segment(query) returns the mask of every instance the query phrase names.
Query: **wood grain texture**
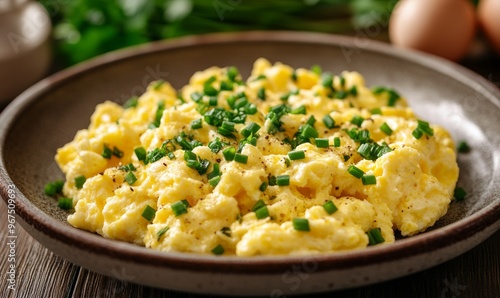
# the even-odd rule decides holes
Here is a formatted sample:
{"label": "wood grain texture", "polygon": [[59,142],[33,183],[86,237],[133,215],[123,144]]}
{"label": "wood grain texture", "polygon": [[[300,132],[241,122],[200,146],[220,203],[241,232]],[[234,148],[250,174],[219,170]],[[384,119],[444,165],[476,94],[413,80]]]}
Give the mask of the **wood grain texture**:
{"label": "wood grain texture", "polygon": [[[6,244],[7,228],[7,208],[3,201],[0,205],[1,230],[0,236],[3,241],[0,251],[2,257],[0,261],[2,275],[0,297],[56,297],[114,297],[119,298],[132,297],[195,298],[214,297],[218,296],[182,293],[159,289],[133,284],[133,280],[128,282],[127,272],[116,272],[116,277],[109,277],[94,273],[70,263],[55,255],[37,242],[18,225],[16,229],[17,238],[16,243],[16,254],[17,288],[15,292],[7,289],[6,273],[8,266],[7,257],[9,249]],[[426,297],[481,298],[500,297],[500,230],[484,242],[470,251],[445,263],[425,271],[383,283],[352,289],[315,295],[314,297],[361,297],[414,298]]]}

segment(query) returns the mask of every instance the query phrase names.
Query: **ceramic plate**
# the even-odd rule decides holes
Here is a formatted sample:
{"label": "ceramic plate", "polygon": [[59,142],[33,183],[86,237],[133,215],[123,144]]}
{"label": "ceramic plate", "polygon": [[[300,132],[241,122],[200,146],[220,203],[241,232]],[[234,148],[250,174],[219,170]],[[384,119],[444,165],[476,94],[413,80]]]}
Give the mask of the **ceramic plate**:
{"label": "ceramic plate", "polygon": [[[9,197],[9,189],[15,186],[15,202],[17,219],[32,236],[48,248],[67,260],[99,273],[116,277],[116,272],[123,272],[131,282],[175,290],[203,293],[238,295],[272,295],[309,293],[353,287],[395,278],[434,266],[465,252],[487,238],[499,228],[500,200],[500,133],[500,92],[492,84],[464,68],[443,60],[418,53],[400,50],[374,41],[320,34],[281,32],[250,32],[201,36],[151,44],[107,55],[67,70],[42,81],[25,92],[6,108],[0,118],[1,193],[6,202]],[[71,140],[77,130],[85,128],[96,105],[106,100],[122,103],[131,96],[141,94],[150,81],[162,78],[179,88],[185,84],[192,73],[214,65],[221,66],[236,65],[247,78],[254,59],[263,56],[273,62],[280,61],[295,67],[309,67],[317,63],[325,70],[337,73],[343,70],[355,70],[364,74],[368,86],[379,85],[391,86],[403,94],[420,117],[446,127],[456,140],[466,139],[472,147],[471,153],[459,155],[458,160],[461,170],[458,184],[467,190],[468,198],[460,203],[452,203],[449,211],[433,228],[422,234],[397,241],[392,245],[377,246],[358,251],[302,257],[267,257],[239,258],[227,256],[205,256],[182,253],[164,253],[108,239],[71,227],[66,221],[67,213],[56,206],[56,201],[43,195],[43,184],[63,177],[54,160],[55,150]]]}

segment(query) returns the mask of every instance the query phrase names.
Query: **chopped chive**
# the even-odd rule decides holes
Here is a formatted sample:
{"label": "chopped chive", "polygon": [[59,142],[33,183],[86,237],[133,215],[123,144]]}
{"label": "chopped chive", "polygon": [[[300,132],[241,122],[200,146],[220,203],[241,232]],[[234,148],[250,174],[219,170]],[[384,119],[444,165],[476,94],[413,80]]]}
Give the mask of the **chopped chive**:
{"label": "chopped chive", "polygon": [[467,193],[466,192],[463,188],[459,187],[456,187],[454,191],[454,197],[456,201],[463,201],[466,197]]}
{"label": "chopped chive", "polygon": [[310,126],[314,127],[315,123],[316,123],[316,119],[315,119],[314,115],[311,115],[306,122],[306,124],[310,125]]}
{"label": "chopped chive", "polygon": [[298,231],[310,231],[310,228],[308,219],[302,218],[293,218],[293,221],[292,221],[294,229]]}
{"label": "chopped chive", "polygon": [[333,118],[329,115],[325,115],[322,120],[323,120],[324,125],[328,128],[331,129],[335,127],[335,122]]}
{"label": "chopped chive", "polygon": [[357,141],[361,143],[365,143],[370,141],[370,132],[367,130],[360,130],[358,134],[358,139]]}
{"label": "chopped chive", "polygon": [[328,88],[332,88],[333,82],[333,75],[330,73],[323,73],[322,75],[321,82],[323,86]]}
{"label": "chopped chive", "polygon": [[264,87],[262,87],[258,90],[257,94],[258,98],[262,100],[266,100],[266,94],[265,90],[266,91]]}
{"label": "chopped chive", "polygon": [[349,91],[349,93],[353,96],[357,96],[358,94],[357,88],[355,85],[351,87]]}
{"label": "chopped chive", "polygon": [[253,115],[257,113],[257,107],[253,104],[249,104],[247,105],[246,105],[244,110],[245,114],[249,115]]}
{"label": "chopped chive", "polygon": [[221,176],[216,176],[208,180],[209,184],[213,187],[216,187],[220,181],[221,180]]}
{"label": "chopped chive", "polygon": [[257,210],[265,206],[266,206],[263,200],[261,199],[257,201],[252,208],[251,211],[255,212]]}
{"label": "chopped chive", "polygon": [[470,152],[471,148],[470,147],[466,141],[463,140],[459,142],[457,149],[459,153],[466,153]]}
{"label": "chopped chive", "polygon": [[78,176],[74,178],[76,188],[79,189],[81,189],[83,186],[86,180],[86,177],[82,175]]}
{"label": "chopped chive", "polygon": [[373,175],[363,175],[361,178],[363,185],[375,185],[376,183],[376,177]]}
{"label": "chopped chive", "polygon": [[291,75],[291,79],[295,82],[296,82],[298,78],[297,77],[296,70],[294,70]]}
{"label": "chopped chive", "polygon": [[234,157],[234,161],[238,162],[239,163],[246,164],[248,160],[248,156],[246,155],[241,154],[239,153],[235,153]]}
{"label": "chopped chive", "polygon": [[134,171],[136,170],[135,166],[131,163],[127,164],[129,165],[123,165],[119,167],[119,171],[120,170],[127,172],[130,171]]}
{"label": "chopped chive", "polygon": [[124,154],[123,151],[122,151],[115,146],[113,149],[112,154],[117,157],[120,158],[122,158]]}
{"label": "chopped chive", "polygon": [[276,184],[276,177],[271,175],[268,179],[269,183],[269,186],[275,186]]}
{"label": "chopped chive", "polygon": [[222,245],[218,244],[220,245],[218,245],[211,250],[211,252],[215,255],[220,255],[224,254],[225,251]]}
{"label": "chopped chive", "polygon": [[350,165],[348,168],[348,172],[353,176],[359,179],[361,179],[365,173],[365,172],[353,165]]}
{"label": "chopped chive", "polygon": [[338,90],[340,91],[336,91],[334,95],[336,99],[345,99],[347,96],[348,95],[346,91],[342,90]]}
{"label": "chopped chive", "polygon": [[217,96],[210,96],[209,99],[209,106],[217,106],[218,102],[218,100]]}
{"label": "chopped chive", "polygon": [[162,236],[168,231],[170,227],[168,226],[165,227],[161,229],[157,232],[157,241],[159,241]]}
{"label": "chopped chive", "polygon": [[393,132],[393,131],[388,125],[385,121],[380,127],[380,130],[386,134],[386,135],[390,136]]}
{"label": "chopped chive", "polygon": [[317,138],[319,134],[318,133],[318,132],[314,127],[309,124],[305,124],[302,128],[301,136],[302,136],[305,138]]}
{"label": "chopped chive", "polygon": [[211,85],[209,85],[205,84],[203,90],[204,94],[208,96],[216,96],[218,94],[218,90],[214,87]]}
{"label": "chopped chive", "polygon": [[365,119],[363,117],[359,116],[356,115],[355,117],[354,115],[350,122],[353,124],[357,125],[359,127],[361,126]]}
{"label": "chopped chive", "polygon": [[322,72],[322,68],[319,65],[315,64],[311,66],[310,70],[319,76],[319,74],[320,76]]}
{"label": "chopped chive", "polygon": [[301,114],[305,115],[306,113],[306,107],[303,105],[302,105],[298,107],[291,110],[290,109],[290,114],[294,114],[296,115]]}
{"label": "chopped chive", "polygon": [[134,96],[130,98],[123,104],[123,108],[127,109],[129,108],[133,108],[137,107],[138,103],[138,97],[136,96]]}
{"label": "chopped chive", "polygon": [[376,114],[380,115],[382,114],[382,110],[379,108],[375,108],[371,110],[371,112],[374,116]]}
{"label": "chopped chive", "polygon": [[264,206],[260,208],[256,210],[255,209],[255,214],[258,220],[259,219],[263,219],[269,217],[269,212],[267,206]]}
{"label": "chopped chive", "polygon": [[223,232],[221,233],[228,237],[231,237],[231,228],[227,227],[223,227],[220,231]]}
{"label": "chopped chive", "polygon": [[113,154],[113,152],[108,146],[104,144],[103,147],[102,154],[101,152],[102,157],[104,157],[106,159],[111,159],[111,158]]}
{"label": "chopped chive", "polygon": [[412,131],[412,135],[416,138],[414,139],[418,139],[416,140],[420,139],[423,135],[423,133],[418,127]]}
{"label": "chopped chive", "polygon": [[161,120],[163,116],[163,113],[165,109],[165,103],[161,101],[157,104],[157,109],[155,115],[155,120],[151,123],[151,127],[153,128],[157,127],[156,128],[160,126]]}
{"label": "chopped chive", "polygon": [[434,131],[430,126],[428,122],[420,120],[416,120],[418,121],[418,124],[417,129],[418,129],[423,133],[429,136],[433,136],[434,135]]}
{"label": "chopped chive", "polygon": [[128,172],[125,177],[125,181],[130,185],[133,185],[137,180],[136,176],[132,173],[134,172]]}
{"label": "chopped chive", "polygon": [[44,193],[49,196],[52,196],[58,193],[62,193],[62,190],[64,185],[64,181],[62,180],[55,180],[57,181],[50,182],[45,185],[44,189]]}
{"label": "chopped chive", "polygon": [[322,205],[324,209],[330,215],[337,211],[338,209],[333,202],[331,200]]}
{"label": "chopped chive", "polygon": [[203,94],[199,92],[194,92],[190,94],[191,99],[195,102],[200,102],[202,100],[203,96]]}
{"label": "chopped chive", "polygon": [[385,242],[385,240],[382,235],[381,233],[381,229],[380,228],[376,228],[366,232],[366,233],[369,239],[369,246],[374,245]]}
{"label": "chopped chive", "polygon": [[223,150],[223,155],[226,161],[230,161],[234,160],[235,155],[236,153],[236,149],[233,147],[229,147]]}
{"label": "chopped chive", "polygon": [[339,137],[334,137],[334,147],[340,147],[341,145],[341,141]]}
{"label": "chopped chive", "polygon": [[220,86],[220,91],[232,91],[234,87],[233,88],[233,83],[230,81],[221,81]]}
{"label": "chopped chive", "polygon": [[397,101],[400,97],[400,95],[392,89],[388,91],[389,93],[388,104],[386,104],[390,107],[396,106],[395,105]]}
{"label": "chopped chive", "polygon": [[227,72],[227,76],[229,79],[230,80],[234,82],[239,73],[238,69],[234,66],[232,66],[228,68]]}
{"label": "chopped chive", "polygon": [[259,190],[263,192],[264,191],[267,189],[268,185],[269,184],[265,181],[263,182],[262,183],[259,188]]}
{"label": "chopped chive", "polygon": [[286,166],[289,167],[291,166],[291,162],[289,158],[285,157],[284,160]]}
{"label": "chopped chive", "polygon": [[220,165],[218,163],[214,163],[213,165],[213,169],[211,173],[207,174],[207,178],[210,179],[211,179],[217,176],[220,176],[221,172],[220,174]]}
{"label": "chopped chive", "polygon": [[253,122],[248,125],[248,126],[241,130],[241,132],[240,132],[245,138],[253,134],[257,133],[260,128],[260,126],[254,122]]}
{"label": "chopped chive", "polygon": [[262,74],[258,75],[253,81],[257,81],[260,80],[268,78],[265,76],[267,75]]}
{"label": "chopped chive", "polygon": [[63,197],[58,199],[58,207],[65,210],[68,210],[73,208],[73,200],[74,199],[70,198]]}
{"label": "chopped chive", "polygon": [[288,156],[290,159],[291,160],[295,160],[304,159],[305,157],[305,151],[301,150],[296,150],[298,151],[292,151],[288,152]]}
{"label": "chopped chive", "polygon": [[329,139],[327,138],[315,138],[315,145],[319,148],[328,148],[329,146]]}
{"label": "chopped chive", "polygon": [[276,177],[276,184],[279,186],[286,186],[290,185],[290,176],[288,175],[280,175]]}
{"label": "chopped chive", "polygon": [[171,207],[172,210],[175,216],[179,216],[188,212],[188,207],[186,203],[184,202],[182,202],[186,200],[182,200],[182,201],[178,201],[172,204]]}
{"label": "chopped chive", "polygon": [[146,205],[146,206],[142,213],[142,217],[149,221],[152,221],[155,216],[156,210],[150,206],[148,205]]}
{"label": "chopped chive", "polygon": [[153,88],[153,90],[157,91],[164,85],[165,81],[161,80],[157,80],[159,81],[155,81],[152,88]]}
{"label": "chopped chive", "polygon": [[344,162],[346,162],[350,159],[350,155],[344,154],[343,156]]}
{"label": "chopped chive", "polygon": [[222,149],[223,145],[223,144],[218,137],[216,139],[208,143],[208,147],[210,148],[213,153],[217,153]]}
{"label": "chopped chive", "polygon": [[190,125],[192,130],[201,129],[202,127],[202,119],[200,118],[198,119],[194,119],[196,120],[191,121]]}

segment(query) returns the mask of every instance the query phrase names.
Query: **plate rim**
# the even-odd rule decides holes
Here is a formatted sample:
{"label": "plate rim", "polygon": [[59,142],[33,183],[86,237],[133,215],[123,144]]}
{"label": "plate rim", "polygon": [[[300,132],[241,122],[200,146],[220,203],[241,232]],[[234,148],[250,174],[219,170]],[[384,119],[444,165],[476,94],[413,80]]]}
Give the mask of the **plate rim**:
{"label": "plate rim", "polygon": [[[300,263],[308,259],[315,259],[319,263],[318,271],[365,266],[427,253],[467,239],[477,233],[493,227],[494,232],[500,228],[500,218],[494,218],[500,211],[500,201],[493,202],[473,215],[434,230],[395,242],[389,245],[382,245],[354,251],[295,256],[262,256],[247,258],[228,256],[199,255],[188,253],[165,253],[132,244],[106,238],[66,225],[39,209],[16,188],[16,213],[28,224],[37,230],[54,239],[91,252],[103,253],[113,259],[131,261],[157,267],[202,271],[221,271],[238,274],[251,274],[283,272],[293,264]],[[354,37],[320,33],[285,31],[250,31],[233,33],[215,33],[158,41],[112,52],[92,59],[57,73],[41,81],[25,91],[3,110],[0,117],[0,192],[4,201],[8,200],[8,186],[14,184],[5,168],[3,149],[8,132],[19,114],[41,95],[55,87],[90,71],[139,56],[192,46],[241,42],[295,42],[336,46],[356,47]],[[365,50],[395,57],[432,69],[455,79],[464,84],[473,83],[481,89],[477,89],[500,109],[500,90],[485,78],[461,66],[438,57],[414,51],[400,49],[378,41],[368,40],[370,44],[364,48]],[[417,244],[423,245],[419,252],[414,249]]]}

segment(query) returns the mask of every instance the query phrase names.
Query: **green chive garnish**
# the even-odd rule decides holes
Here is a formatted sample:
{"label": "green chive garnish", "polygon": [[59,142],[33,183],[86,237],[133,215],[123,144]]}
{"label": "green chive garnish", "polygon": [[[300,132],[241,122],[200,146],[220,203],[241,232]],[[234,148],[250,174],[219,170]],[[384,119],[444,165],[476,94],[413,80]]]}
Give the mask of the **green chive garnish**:
{"label": "green chive garnish", "polygon": [[330,215],[337,211],[338,209],[332,201],[331,200],[327,202],[323,205],[324,210]]}
{"label": "green chive garnish", "polygon": [[156,211],[155,209],[148,205],[146,205],[146,206],[142,213],[142,217],[149,221],[152,221],[155,215]]}
{"label": "green chive garnish", "polygon": [[194,119],[196,120],[191,121],[190,126],[191,124],[191,129],[195,130],[197,129],[201,129],[202,127],[202,119],[200,118],[198,119]]}
{"label": "green chive garnish", "polygon": [[73,200],[74,199],[70,198],[63,197],[58,199],[58,207],[65,210],[68,210],[73,208]]}
{"label": "green chive garnish", "polygon": [[292,222],[293,224],[294,229],[298,231],[310,231],[310,228],[308,219],[302,218],[294,218]]}
{"label": "green chive garnish", "polygon": [[463,140],[459,142],[457,149],[459,153],[467,153],[471,151],[470,147],[466,141]]}
{"label": "green chive garnish", "polygon": [[334,147],[340,147],[341,145],[341,141],[339,137],[334,137]]}
{"label": "green chive garnish", "polygon": [[125,177],[125,180],[129,185],[133,185],[137,180],[136,176],[131,172],[128,172]]}
{"label": "green chive garnish", "polygon": [[463,188],[459,187],[456,187],[454,191],[454,197],[456,201],[461,201],[465,199],[467,194],[467,193]]}
{"label": "green chive garnish", "polygon": [[262,87],[258,90],[257,94],[258,98],[262,100],[266,100],[266,91],[264,87]]}
{"label": "green chive garnish", "polygon": [[134,149],[134,152],[137,157],[139,161],[144,161],[142,162],[146,163],[147,153],[145,148],[141,147],[138,147]]}
{"label": "green chive garnish", "polygon": [[380,228],[376,228],[366,232],[366,233],[369,239],[369,246],[374,245],[385,242],[385,240],[382,235],[381,233],[381,229]]}
{"label": "green chive garnish", "polygon": [[235,153],[234,157],[234,161],[238,162],[239,163],[246,164],[248,160],[248,156],[246,155],[241,154],[239,153]]}
{"label": "green chive garnish", "polygon": [[83,186],[86,180],[86,177],[82,175],[75,177],[75,185],[77,189],[81,189]]}
{"label": "green chive garnish", "polygon": [[302,136],[305,138],[317,138],[319,134],[318,133],[318,132],[314,127],[309,124],[305,124],[302,128],[301,136]]}
{"label": "green chive garnish", "polygon": [[386,134],[386,135],[390,136],[393,132],[393,130],[389,127],[387,123],[384,122],[380,128],[380,130]]}
{"label": "green chive garnish", "polygon": [[296,150],[298,151],[292,151],[288,152],[288,156],[290,159],[291,160],[295,160],[304,159],[305,157],[305,151],[301,150]]}
{"label": "green chive garnish", "polygon": [[267,206],[263,206],[255,211],[255,216],[256,214],[257,219],[263,219],[269,217],[269,212]]}
{"label": "green chive garnish", "polygon": [[335,122],[333,118],[329,115],[325,115],[322,120],[323,120],[324,125],[328,128],[331,129],[335,127]]}
{"label": "green chive garnish", "polygon": [[165,227],[161,229],[157,232],[157,241],[159,241],[162,236],[168,231],[170,227],[168,226]]}
{"label": "green chive garnish", "polygon": [[62,190],[64,185],[64,181],[62,180],[55,180],[57,181],[50,182],[45,185],[44,189],[44,193],[49,196],[52,196],[58,193],[62,193]]}
{"label": "green chive garnish", "polygon": [[300,114],[304,114],[305,116],[306,112],[306,107],[303,105],[300,106],[291,110],[290,113],[291,114],[296,114],[294,115]]}
{"label": "green chive garnish", "polygon": [[263,182],[262,183],[259,188],[259,190],[263,192],[264,191],[267,189],[268,185],[269,184],[265,181]]}
{"label": "green chive garnish", "polygon": [[330,73],[323,73],[321,78],[321,82],[323,86],[328,88],[332,88],[333,82],[333,75]]}
{"label": "green chive garnish", "polygon": [[351,123],[352,123],[358,126],[359,127],[361,126],[365,119],[363,117],[359,116],[355,115],[357,116],[355,116],[351,119]]}
{"label": "green chive garnish", "polygon": [[361,178],[363,185],[372,185],[376,184],[376,177],[373,175],[363,175]]}
{"label": "green chive garnish", "polygon": [[123,108],[127,109],[129,108],[133,108],[137,107],[138,103],[138,97],[136,96],[134,96],[130,98],[123,104]]}
{"label": "green chive garnish", "polygon": [[265,206],[266,206],[263,200],[261,199],[257,201],[254,205],[251,210],[254,212],[259,209]]}
{"label": "green chive garnish", "polygon": [[181,200],[183,201],[178,201],[172,204],[171,207],[173,212],[175,216],[179,216],[188,212],[188,209],[187,209],[189,205],[186,200]]}
{"label": "green chive garnish", "polygon": [[365,173],[360,169],[353,165],[350,165],[348,168],[348,172],[353,176],[359,179],[361,179]]}
{"label": "green chive garnish", "polygon": [[329,146],[329,139],[327,138],[315,138],[315,143],[318,148],[328,148]]}
{"label": "green chive garnish", "polygon": [[290,176],[288,175],[280,175],[276,177],[276,184],[279,186],[286,186],[290,185]]}
{"label": "green chive garnish", "polygon": [[232,66],[228,68],[227,72],[227,76],[229,79],[230,80],[234,82],[239,73],[238,69],[234,66]]}
{"label": "green chive garnish", "polygon": [[106,159],[111,159],[111,158],[113,154],[113,152],[108,146],[104,144],[103,147],[102,154],[101,152],[102,157],[104,157]]}
{"label": "green chive garnish", "polygon": [[236,153],[236,149],[233,147],[229,147],[223,150],[223,155],[226,161],[230,161],[234,160],[235,155]]}
{"label": "green chive garnish", "polygon": [[208,180],[209,184],[213,187],[216,187],[220,181],[221,177],[222,176],[216,176]]}
{"label": "green chive garnish", "polygon": [[220,255],[224,254],[225,251],[222,245],[218,244],[220,245],[218,245],[210,251],[215,255]]}

